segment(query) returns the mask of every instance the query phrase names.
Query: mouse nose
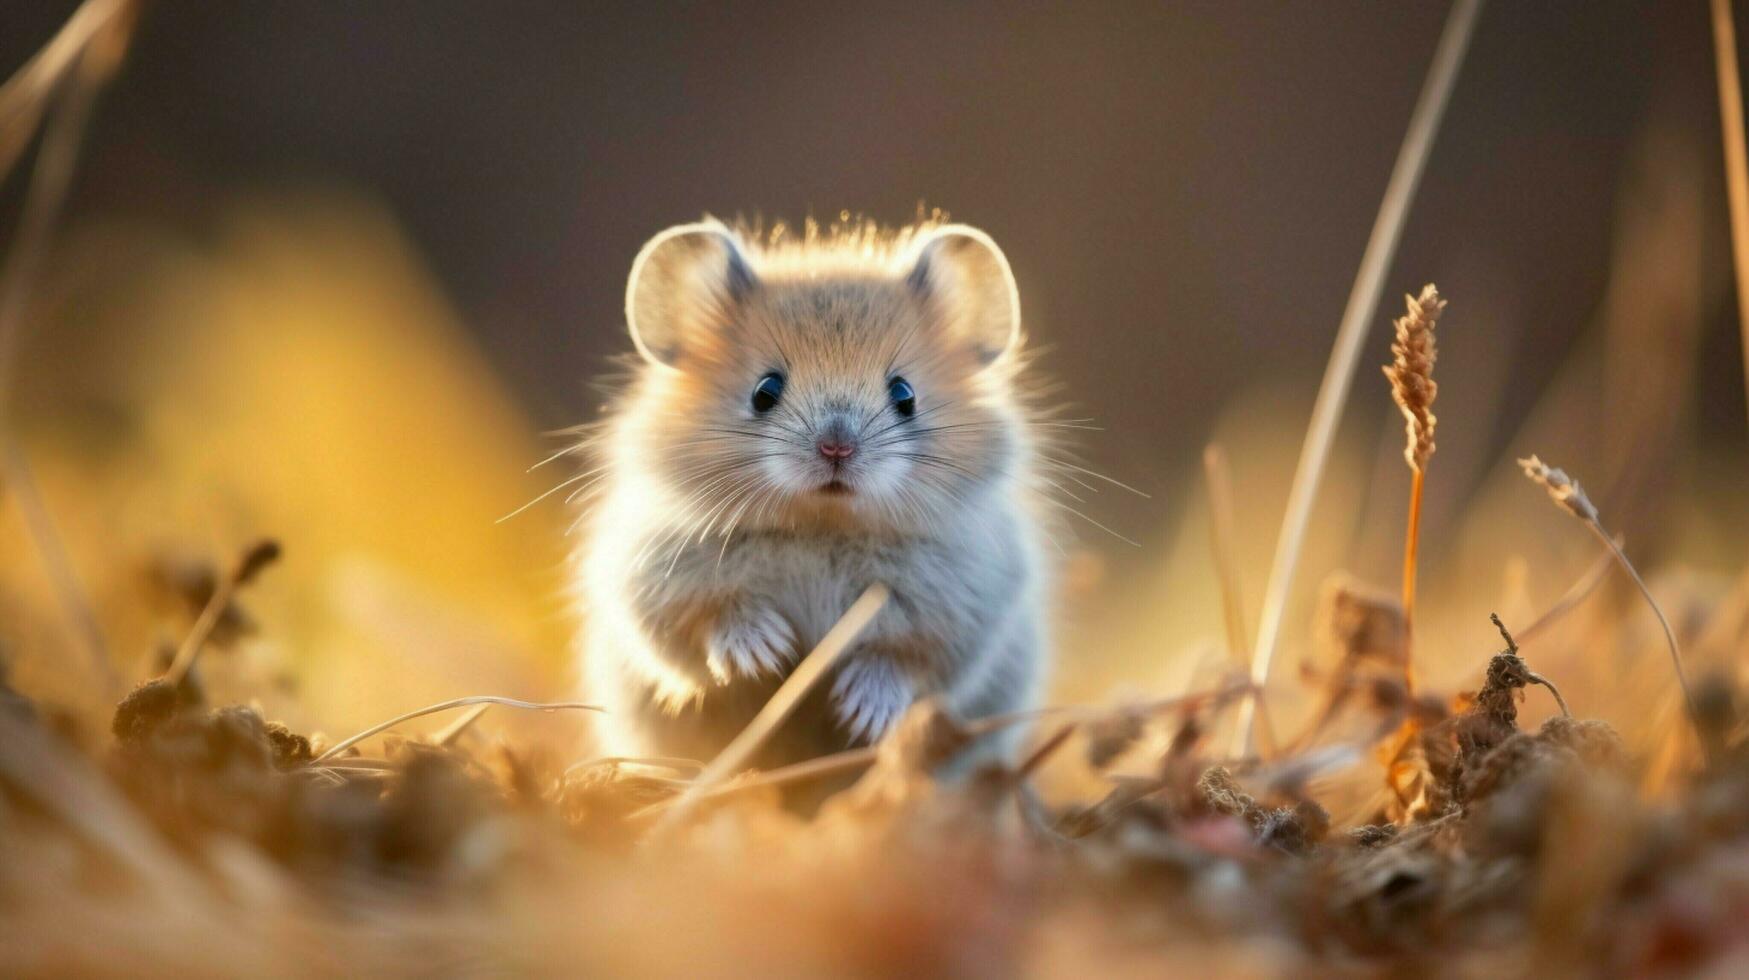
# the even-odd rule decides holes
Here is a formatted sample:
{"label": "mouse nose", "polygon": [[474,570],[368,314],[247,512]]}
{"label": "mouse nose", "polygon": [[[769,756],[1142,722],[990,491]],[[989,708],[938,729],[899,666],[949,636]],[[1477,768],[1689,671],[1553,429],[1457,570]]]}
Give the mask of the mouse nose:
{"label": "mouse nose", "polygon": [[858,448],[858,440],[851,421],[841,412],[834,412],[815,430],[817,451],[821,456],[835,465],[842,464],[854,456]]}
{"label": "mouse nose", "polygon": [[835,462],[840,462],[848,459],[855,454],[857,447],[853,438],[843,435],[836,434],[821,438],[817,443],[818,452],[824,457]]}

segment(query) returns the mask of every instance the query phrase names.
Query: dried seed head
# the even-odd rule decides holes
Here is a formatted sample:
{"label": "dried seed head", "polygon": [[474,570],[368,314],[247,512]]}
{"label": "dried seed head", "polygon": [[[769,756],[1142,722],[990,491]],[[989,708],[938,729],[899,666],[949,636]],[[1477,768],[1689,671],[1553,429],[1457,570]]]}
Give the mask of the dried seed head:
{"label": "dried seed head", "polygon": [[278,542],[272,539],[263,539],[250,546],[243,554],[233,572],[233,580],[238,585],[248,584],[262,569],[278,560],[281,554],[281,547]]}
{"label": "dried seed head", "polygon": [[1421,472],[1435,450],[1434,433],[1437,419],[1430,409],[1437,395],[1437,385],[1431,377],[1437,357],[1434,329],[1438,318],[1446,305],[1433,284],[1427,284],[1418,296],[1405,296],[1407,313],[1395,321],[1396,338],[1392,346],[1394,360],[1382,369],[1391,384],[1393,398],[1406,419],[1406,437],[1405,460],[1414,472]]}
{"label": "dried seed head", "polygon": [[1551,468],[1535,455],[1517,460],[1527,477],[1544,488],[1555,503],[1582,520],[1595,523],[1598,519],[1598,511],[1589,500],[1579,483],[1557,468]]}
{"label": "dried seed head", "polygon": [[1402,605],[1396,597],[1372,588],[1342,573],[1337,573],[1324,583],[1314,615],[1314,635],[1327,663],[1354,665],[1370,661],[1390,665],[1404,665],[1408,649],[1406,624]]}

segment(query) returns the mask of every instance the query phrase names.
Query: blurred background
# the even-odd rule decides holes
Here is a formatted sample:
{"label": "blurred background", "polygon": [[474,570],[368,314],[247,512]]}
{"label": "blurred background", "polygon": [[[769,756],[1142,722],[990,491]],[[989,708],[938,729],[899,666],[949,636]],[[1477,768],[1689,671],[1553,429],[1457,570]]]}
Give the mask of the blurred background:
{"label": "blurred background", "polygon": [[[137,598],[265,533],[282,539],[288,556],[248,597],[258,633],[210,669],[275,678],[287,707],[334,728],[456,694],[555,695],[569,686],[561,565],[570,515],[557,497],[504,524],[497,519],[568,476],[566,461],[524,472],[564,442],[541,433],[594,418],[597,378],[628,348],[619,307],[630,258],[651,233],[703,215],[832,220],[844,211],[901,224],[926,205],[987,229],[1005,248],[1019,277],[1028,329],[1073,416],[1098,420],[1079,446],[1089,465],[1150,495],[1108,491],[1077,507],[1137,545],[1082,525],[1058,671],[1061,699],[1183,688],[1229,663],[1210,555],[1201,450],[1218,441],[1234,469],[1237,565],[1252,629],[1297,447],[1362,250],[1447,10],[1443,3],[924,4],[908,6],[398,2],[211,4],[164,0],[147,5],[124,68],[101,99],[46,276],[37,288],[13,413],[121,675],[141,678],[155,645],[185,630],[187,609]],[[1337,570],[1394,589],[1406,506],[1400,419],[1380,375],[1399,295],[1432,280],[1451,301],[1440,332],[1439,452],[1428,473],[1418,653],[1433,683],[1466,683],[1499,643],[1485,614],[1529,620],[1593,561],[1596,544],[1517,475],[1510,457],[1534,452],[1579,476],[1690,635],[1701,635],[1743,583],[1747,430],[1706,5],[1579,0],[1490,5],[1484,13],[1396,257],[1316,516],[1279,660],[1283,685],[1320,654],[1309,624],[1321,581]],[[18,676],[81,699],[63,668],[77,646],[12,515],[0,531],[0,627]],[[0,5],[0,63],[8,73],[52,37],[75,3],[14,0]],[[1640,670],[1668,703],[1654,623],[1612,582],[1599,602],[1622,613],[1613,671]],[[0,186],[0,243],[17,228],[24,173]],[[1557,654],[1596,664],[1604,641],[1574,631]],[[1574,709],[1618,720],[1604,679]],[[1739,650],[1733,633],[1711,641],[1724,662]]]}

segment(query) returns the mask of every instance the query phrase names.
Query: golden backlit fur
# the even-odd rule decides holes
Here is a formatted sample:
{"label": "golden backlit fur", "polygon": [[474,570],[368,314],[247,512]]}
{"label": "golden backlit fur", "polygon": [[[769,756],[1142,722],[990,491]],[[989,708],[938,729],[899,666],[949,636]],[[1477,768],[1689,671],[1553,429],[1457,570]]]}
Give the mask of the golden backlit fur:
{"label": "golden backlit fur", "polygon": [[[769,762],[800,757],[877,739],[918,696],[935,695],[964,716],[1026,708],[1038,697],[1045,640],[1046,566],[1032,481],[1035,447],[1013,382],[1019,360],[1018,301],[1006,261],[986,235],[961,225],[923,224],[894,234],[869,230],[749,244],[745,236],[713,222],[664,231],[638,256],[628,288],[628,319],[645,360],[609,413],[592,447],[601,482],[588,505],[575,561],[587,695],[608,705],[603,748],[613,754],[710,757],[749,717],[864,588],[878,580],[893,589],[893,600],[847,655],[825,694],[792,721]],[[768,375],[782,378],[782,397],[765,412],[751,406],[749,396]],[[915,409],[906,417],[891,396],[895,378],[915,389]],[[817,447],[830,437],[854,444],[854,456],[836,461]]]}

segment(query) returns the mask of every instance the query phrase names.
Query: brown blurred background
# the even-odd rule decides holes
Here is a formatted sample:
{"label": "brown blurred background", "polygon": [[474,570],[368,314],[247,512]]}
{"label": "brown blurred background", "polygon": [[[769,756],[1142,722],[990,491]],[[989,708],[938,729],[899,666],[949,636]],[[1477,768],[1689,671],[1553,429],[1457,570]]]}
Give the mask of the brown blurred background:
{"label": "brown blurred background", "polygon": [[[150,5],[124,76],[103,104],[80,185],[78,213],[131,213],[199,228],[202,215],[236,191],[338,185],[378,199],[398,218],[491,356],[542,424],[570,424],[590,407],[579,382],[625,345],[618,323],[623,276],[638,245],[657,228],[705,213],[830,218],[844,208],[902,222],[922,200],[989,229],[1009,251],[1024,285],[1032,333],[1055,349],[1047,368],[1115,434],[1090,450],[1135,479],[1161,481],[1201,443],[1225,394],[1265,376],[1313,387],[1447,5],[1439,3],[928,4],[858,11],[811,4],[502,5],[459,2],[211,4],[164,0]],[[1702,254],[1714,278],[1728,259],[1711,58],[1703,3],[1579,2],[1495,3],[1487,9],[1391,278],[1395,293],[1434,279],[1455,301],[1450,358],[1511,363],[1507,418],[1523,412],[1594,313],[1608,277],[1610,227],[1638,138],[1658,122],[1702,156],[1696,177],[1708,214]],[[1729,306],[1714,292],[1698,402],[1721,437],[1744,429]],[[12,0],[0,31],[0,63],[14,66],[46,39],[75,4]],[[1465,349],[1456,332],[1488,332],[1493,350]]]}
{"label": "brown blurred background", "polygon": [[[544,602],[542,627],[519,641],[550,649],[565,632],[555,600],[561,512],[498,532],[490,519],[553,482],[520,475],[544,444],[498,438],[591,419],[596,398],[586,383],[626,348],[619,305],[629,260],[650,233],[703,214],[832,219],[841,209],[902,222],[923,202],[990,230],[1016,266],[1031,333],[1067,400],[1107,429],[1082,441],[1092,466],[1154,495],[1103,494],[1085,509],[1143,545],[1133,550],[1089,527],[1083,541],[1104,557],[1113,603],[1136,603],[1135,590],[1183,596],[1163,643],[1220,633],[1201,524],[1200,449],[1218,437],[1234,457],[1249,613],[1253,619],[1292,459],[1379,199],[1447,10],[1443,3],[922,4],[907,6],[397,2],[217,4],[164,0],[148,5],[124,71],[101,102],[75,189],[57,280],[46,292],[59,339],[39,339],[25,424],[77,431],[53,445],[75,456],[124,431],[140,406],[77,398],[71,377],[185,345],[183,305],[146,302],[116,282],[163,281],[165,258],[247,266],[250,283],[224,318],[236,330],[270,332],[246,388],[275,377],[288,388],[283,430],[239,424],[227,466],[264,467],[333,387],[336,430],[381,424],[381,450],[328,458],[323,443],[260,478],[277,487],[341,466],[334,491],[236,522],[357,521],[333,546],[379,547],[369,535],[395,519],[403,564],[452,563],[456,552],[404,513],[405,501],[455,484],[501,481],[477,503],[430,515],[496,541],[492,558],[454,572],[456,594],[525,557],[528,576],[497,587]],[[1740,508],[1746,440],[1742,356],[1736,331],[1710,41],[1702,2],[1495,2],[1485,11],[1393,267],[1303,578],[1305,596],[1335,566],[1391,583],[1401,536],[1400,423],[1377,374],[1398,294],[1435,280],[1451,301],[1441,338],[1440,450],[1429,483],[1424,604],[1454,580],[1479,593],[1452,615],[1475,627],[1509,558],[1545,543],[1486,531],[1502,509],[1584,563],[1587,543],[1511,475],[1506,454],[1534,451],[1578,473],[1642,558],[1730,571],[1741,564]],[[0,7],[0,65],[16,66],[51,36],[76,4],[14,0]],[[201,455],[214,418],[251,418],[229,394],[194,406],[174,438]],[[493,370],[440,366],[404,384],[406,345],[433,346]],[[422,325],[351,352],[366,364],[337,374],[323,356],[400,319]],[[1551,560],[1525,589],[1552,597],[1570,580]],[[15,228],[20,179],[0,191],[0,236]],[[455,440],[487,448],[469,455],[445,444],[484,411],[503,419]],[[355,299],[393,281],[380,317]],[[210,514],[197,473],[181,501]],[[1485,620],[1459,643],[1491,644]]]}

